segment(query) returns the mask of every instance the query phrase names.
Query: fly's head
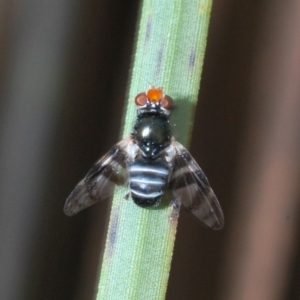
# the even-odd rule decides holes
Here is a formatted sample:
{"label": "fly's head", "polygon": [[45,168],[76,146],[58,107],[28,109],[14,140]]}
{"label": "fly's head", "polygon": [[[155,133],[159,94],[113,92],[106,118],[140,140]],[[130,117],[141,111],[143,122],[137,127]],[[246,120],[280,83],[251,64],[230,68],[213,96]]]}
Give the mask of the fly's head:
{"label": "fly's head", "polygon": [[145,114],[158,114],[163,115],[167,117],[170,113],[172,108],[172,105],[173,101],[171,97],[165,94],[164,93],[162,88],[161,87],[157,88],[150,86],[150,88],[145,92],[138,94],[135,98],[135,104],[137,105],[138,109],[138,115]]}

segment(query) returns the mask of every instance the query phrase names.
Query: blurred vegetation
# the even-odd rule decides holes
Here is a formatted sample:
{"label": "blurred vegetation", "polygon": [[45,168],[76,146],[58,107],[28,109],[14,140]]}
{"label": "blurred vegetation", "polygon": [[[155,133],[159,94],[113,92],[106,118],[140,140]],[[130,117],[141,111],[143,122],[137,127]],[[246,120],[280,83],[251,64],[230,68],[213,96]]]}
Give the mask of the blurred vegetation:
{"label": "blurred vegetation", "polygon": [[[103,250],[107,224],[108,201],[103,202],[71,219],[64,216],[62,212],[64,201],[78,180],[83,177],[90,166],[118,140],[122,111],[139,2],[129,1],[16,1],[0,1],[0,195],[0,298],[9,300],[30,299],[92,299],[99,265],[99,252]],[[299,101],[299,37],[300,5],[298,1],[283,2],[277,1],[235,1],[227,2],[214,0],[200,92],[191,144],[191,152],[206,173],[224,209],[226,220],[224,231],[215,233],[201,226],[187,213],[181,212],[166,299],[237,299],[290,300],[299,299],[300,262],[299,251]]]}

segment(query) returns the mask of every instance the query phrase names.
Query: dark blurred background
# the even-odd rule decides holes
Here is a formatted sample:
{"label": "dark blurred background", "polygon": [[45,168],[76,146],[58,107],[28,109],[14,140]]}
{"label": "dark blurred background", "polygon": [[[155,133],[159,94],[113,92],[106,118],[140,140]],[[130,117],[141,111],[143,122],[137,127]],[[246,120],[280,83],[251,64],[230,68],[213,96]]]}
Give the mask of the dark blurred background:
{"label": "dark blurred background", "polygon": [[[139,0],[119,1],[29,0],[17,1],[1,0],[0,5],[0,260],[0,299],[9,300],[29,299],[34,300],[92,300],[104,243],[110,202],[106,201],[71,218],[64,216],[62,210],[66,197],[92,164],[118,140],[135,33]],[[295,0],[287,1],[227,1],[215,0],[213,6],[199,100],[190,150],[207,175],[224,209],[226,225],[223,231],[215,232],[200,225],[185,211],[181,212],[167,296],[169,300],[186,299],[259,300],[300,299],[299,187],[300,171],[300,2]]]}

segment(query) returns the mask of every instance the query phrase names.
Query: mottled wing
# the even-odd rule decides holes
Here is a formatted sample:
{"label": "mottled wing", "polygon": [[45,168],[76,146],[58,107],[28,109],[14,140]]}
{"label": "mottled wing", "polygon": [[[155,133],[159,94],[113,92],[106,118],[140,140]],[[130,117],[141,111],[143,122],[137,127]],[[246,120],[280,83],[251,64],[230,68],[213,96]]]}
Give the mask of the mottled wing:
{"label": "mottled wing", "polygon": [[173,141],[173,145],[175,149],[176,155],[174,161],[174,170],[171,178],[170,185],[176,200],[187,208],[191,210],[194,215],[208,226],[214,229],[221,229],[224,225],[224,219],[222,210],[218,201],[205,175],[199,166],[186,149],[181,144],[176,141]]}
{"label": "mottled wing", "polygon": [[77,185],[67,199],[64,208],[64,213],[69,216],[71,216],[101,200],[105,199],[111,196],[113,192],[113,188],[115,184],[120,185],[126,183],[126,174],[124,170],[127,164],[126,160],[127,156],[126,149],[128,146],[129,139],[125,139],[120,142],[111,148],[109,152],[99,159],[87,174]]}

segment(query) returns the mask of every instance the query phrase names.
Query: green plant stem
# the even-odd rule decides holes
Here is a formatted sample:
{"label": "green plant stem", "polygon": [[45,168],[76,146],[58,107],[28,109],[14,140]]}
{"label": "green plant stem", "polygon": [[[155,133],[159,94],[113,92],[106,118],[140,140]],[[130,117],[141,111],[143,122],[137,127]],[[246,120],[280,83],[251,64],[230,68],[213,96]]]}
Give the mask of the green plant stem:
{"label": "green plant stem", "polygon": [[[129,94],[129,99],[125,114],[123,136],[129,135],[136,118],[136,110],[133,99],[135,95],[146,90],[150,84],[158,87],[162,86],[165,92],[173,98],[176,108],[172,114],[172,121],[175,128],[176,138],[185,145],[189,143],[200,82],[209,19],[212,1],[208,0],[144,0],[142,6]],[[127,190],[124,188],[116,189],[111,212],[105,251],[103,259],[97,299],[117,300],[130,299],[164,299],[166,292],[177,225],[177,218],[170,219],[172,212],[172,207],[164,203],[155,209],[144,209],[135,205],[132,200],[123,200]]]}

